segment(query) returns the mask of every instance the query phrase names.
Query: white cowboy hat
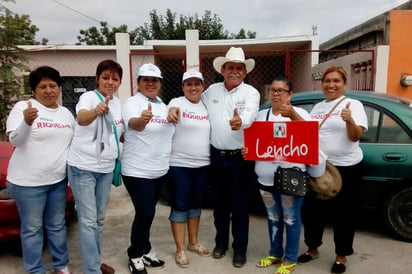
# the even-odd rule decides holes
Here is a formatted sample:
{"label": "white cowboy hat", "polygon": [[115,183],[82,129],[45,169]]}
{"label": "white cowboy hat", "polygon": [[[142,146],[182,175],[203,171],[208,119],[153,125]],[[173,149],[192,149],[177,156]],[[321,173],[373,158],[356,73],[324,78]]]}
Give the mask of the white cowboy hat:
{"label": "white cowboy hat", "polygon": [[251,72],[253,69],[255,65],[255,60],[253,59],[249,59],[245,60],[245,56],[242,48],[231,47],[226,54],[225,57],[216,57],[213,62],[213,65],[215,69],[218,73],[221,73],[221,69],[224,64],[228,62],[242,63],[245,64],[246,69],[247,73]]}
{"label": "white cowboy hat", "polygon": [[311,177],[309,180],[309,185],[314,195],[317,199],[325,200],[333,198],[340,192],[342,185],[342,179],[340,174],[337,168],[332,164],[328,161],[326,161],[326,165],[325,172],[321,176],[317,177]]}

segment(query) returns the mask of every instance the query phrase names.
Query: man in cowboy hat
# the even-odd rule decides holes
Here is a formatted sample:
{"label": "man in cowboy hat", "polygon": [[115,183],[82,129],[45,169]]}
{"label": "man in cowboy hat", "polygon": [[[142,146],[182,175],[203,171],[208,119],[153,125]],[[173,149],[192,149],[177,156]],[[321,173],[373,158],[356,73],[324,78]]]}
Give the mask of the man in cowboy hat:
{"label": "man in cowboy hat", "polygon": [[214,213],[214,222],[216,230],[215,245],[213,252],[213,258],[223,258],[229,245],[229,235],[230,221],[232,221],[232,232],[233,240],[232,247],[234,251],[233,266],[241,267],[245,264],[248,241],[249,213],[247,204],[249,184],[253,173],[253,162],[247,162],[242,158],[241,149],[244,145],[243,129],[249,127],[255,119],[259,108],[260,94],[255,88],[243,82],[247,74],[253,70],[255,63],[254,59],[245,59],[242,48],[231,47],[224,57],[218,57],[213,60],[214,69],[223,76],[224,82],[212,84],[202,95],[202,100],[208,110],[211,127],[211,180],[213,187]]}

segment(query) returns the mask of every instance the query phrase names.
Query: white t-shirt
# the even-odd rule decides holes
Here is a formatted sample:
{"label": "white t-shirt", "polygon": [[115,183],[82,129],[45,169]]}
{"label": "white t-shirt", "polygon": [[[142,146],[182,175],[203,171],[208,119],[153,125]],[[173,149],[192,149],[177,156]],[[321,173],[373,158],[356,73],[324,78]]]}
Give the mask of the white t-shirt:
{"label": "white t-shirt", "polygon": [[[333,164],[339,166],[348,166],[358,164],[363,158],[363,153],[359,146],[359,141],[355,142],[350,141],[347,137],[346,124],[341,117],[342,108],[343,110],[349,101],[352,118],[358,126],[362,126],[366,131],[368,127],[367,117],[363,106],[360,101],[348,98],[345,98],[335,109],[319,130],[319,147],[327,156],[329,161]],[[310,113],[312,118],[321,122],[329,112],[342,97],[341,97],[329,102],[323,101],[316,104]]]}
{"label": "white t-shirt", "polygon": [[[54,184],[63,180],[66,176],[66,162],[67,154],[72,137],[75,125],[74,117],[68,109],[62,106],[55,108],[48,108],[41,104],[37,100],[31,99],[32,107],[38,109],[38,118],[36,118],[31,126],[23,125],[29,127],[29,136],[26,141],[20,145],[17,145],[9,162],[7,176],[7,180],[14,184],[24,186],[38,186]],[[27,107],[27,101],[20,101],[13,107],[7,120],[7,132],[10,133],[18,129],[21,123],[25,123],[23,112]]]}
{"label": "white t-shirt", "polygon": [[[126,128],[124,138],[123,154],[121,159],[122,167],[122,175],[130,176],[134,177],[152,179],[158,178],[166,174],[169,168],[169,162],[171,150],[172,138],[174,131],[174,125],[167,123],[167,106],[162,102],[160,98],[157,98],[157,102],[153,102],[138,91],[134,96],[127,98],[123,106],[122,115]],[[146,126],[144,130],[140,131],[133,130],[127,126],[131,118],[137,118],[141,116],[142,111],[148,109],[149,102],[151,105],[151,110],[153,115],[152,119]]]}
{"label": "white t-shirt", "polygon": [[210,164],[210,125],[207,111],[202,101],[196,104],[192,103],[183,96],[171,100],[168,107],[178,107],[180,116],[177,124],[175,124],[175,132],[172,141],[172,150],[170,158],[170,166],[174,166],[194,168],[205,166]]}
{"label": "white t-shirt", "polygon": [[[100,163],[96,153],[96,143],[97,139],[95,137],[97,129],[97,118],[93,122],[86,126],[76,125],[74,136],[69,152],[68,159],[68,164],[83,170],[101,173],[109,173],[114,170],[115,160],[118,155],[118,150],[113,128],[109,137],[109,142],[104,148],[100,156]],[[120,100],[115,96],[108,102],[109,112],[109,116],[111,116],[116,127],[119,139],[123,131],[123,121],[121,115],[121,105]],[[76,113],[83,109],[90,110],[95,108],[101,101],[100,99],[94,91],[88,91],[81,95],[76,106]]]}
{"label": "white t-shirt", "polygon": [[[287,168],[295,167],[299,168],[303,171],[306,171],[306,165],[287,162],[276,161],[272,162],[268,161],[255,161],[255,173],[257,174],[259,183],[266,186],[273,186],[274,174],[278,167]],[[265,109],[258,113],[257,121],[266,121],[268,110],[270,113],[268,121],[277,121],[275,122],[284,121],[291,121],[290,117],[284,117],[280,114],[275,116],[271,110]],[[311,120],[309,113],[305,110],[297,107],[293,107],[296,112],[305,120]]]}
{"label": "white t-shirt", "polygon": [[[202,100],[208,110],[211,127],[211,144],[218,149],[228,149],[230,150],[243,148],[244,144],[243,129],[249,127],[255,119],[259,109],[260,99],[260,93],[253,87],[244,83],[229,91],[225,87],[223,82],[211,85],[202,95]],[[232,130],[230,126],[229,121],[233,118],[234,112],[234,108],[237,108],[238,113],[242,121],[241,130]]]}

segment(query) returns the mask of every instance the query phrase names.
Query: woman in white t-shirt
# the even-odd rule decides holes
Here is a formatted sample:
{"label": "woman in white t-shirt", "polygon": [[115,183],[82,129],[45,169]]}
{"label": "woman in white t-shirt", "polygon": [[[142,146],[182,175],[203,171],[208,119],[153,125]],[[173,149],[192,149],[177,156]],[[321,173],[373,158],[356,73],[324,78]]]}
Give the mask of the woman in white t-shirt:
{"label": "woman in white t-shirt", "polygon": [[324,121],[319,131],[319,147],[326,155],[329,162],[336,166],[342,177],[342,189],[336,197],[329,200],[319,200],[309,195],[305,200],[302,211],[304,229],[305,243],[308,247],[307,252],[298,257],[298,262],[305,263],[319,256],[318,248],[322,243],[322,235],[326,222],[330,219],[333,225],[336,258],[331,270],[332,273],[343,273],[346,269],[346,256],[353,254],[353,242],[355,231],[355,223],[358,204],[358,197],[362,176],[362,164],[363,154],[359,145],[359,141],[363,133],[368,128],[367,118],[362,102],[344,97],[344,92],[347,86],[347,73],[342,67],[329,67],[322,76],[322,88],[326,99],[315,105],[310,114],[312,118],[320,122]]}
{"label": "woman in white t-shirt", "polygon": [[146,273],[145,265],[154,268],[164,268],[164,261],[159,259],[152,250],[150,239],[150,228],[155,215],[155,208],[168,170],[172,136],[175,128],[167,120],[167,107],[158,96],[162,82],[161,70],[155,65],[149,63],[141,66],[138,73],[138,91],[134,96],[127,98],[123,106],[122,115],[126,127],[124,137],[124,143],[122,159],[122,176],[124,184],[132,200],[135,210],[135,215],[131,230],[131,243],[127,250],[129,261],[129,268],[132,273]]}
{"label": "woman in white t-shirt", "polygon": [[69,147],[73,134],[75,123],[74,117],[69,110],[57,103],[61,91],[60,89],[62,82],[59,72],[53,68],[46,66],[42,66],[31,72],[29,76],[30,85],[34,98],[27,101],[20,101],[13,108],[8,118],[6,131],[10,141],[15,147],[9,163],[7,175],[7,186],[17,206],[21,222],[21,240],[25,270],[29,273],[46,273],[46,268],[42,262],[43,241],[43,231],[45,228],[49,248],[52,258],[52,268],[59,273],[70,273],[68,268],[69,258],[66,241],[65,209],[68,184],[66,172],[66,160]]}
{"label": "woman in white t-shirt", "polygon": [[120,86],[123,72],[121,66],[117,62],[108,59],[99,63],[96,70],[96,90],[88,91],[81,95],[76,106],[77,124],[68,156],[68,174],[75,200],[79,225],[79,241],[84,273],[101,273],[105,274],[114,273],[113,267],[101,263],[100,252],[101,239],[104,223],[106,208],[111,188],[115,161],[118,156],[118,149],[114,129],[118,136],[122,136],[123,124],[121,113],[121,102],[114,94]]}
{"label": "woman in white t-shirt", "polygon": [[[278,168],[296,168],[303,172],[306,172],[306,165],[296,163],[277,161],[255,161],[255,171],[262,200],[266,208],[270,243],[269,255],[259,260],[256,267],[262,268],[281,263],[274,274],[285,274],[293,272],[296,267],[297,259],[299,248],[301,228],[301,216],[300,212],[304,197],[302,196],[287,195],[280,193],[274,189],[274,175]],[[260,110],[256,121],[271,121],[276,122],[306,120],[311,120],[309,113],[305,110],[291,105],[290,100],[293,94],[292,82],[287,78],[283,76],[278,76],[273,79],[270,89],[270,93],[271,109]],[[285,244],[283,247],[283,231],[286,231]]]}
{"label": "woman in white t-shirt", "polygon": [[175,124],[175,132],[172,142],[172,150],[170,158],[170,165],[169,174],[170,182],[171,210],[169,218],[176,246],[176,251],[175,260],[178,266],[185,268],[190,263],[186,253],[185,240],[185,232],[187,226],[188,234],[188,242],[187,249],[202,256],[210,256],[211,252],[204,246],[198,242],[198,235],[201,210],[201,204],[208,177],[208,169],[210,162],[210,126],[208,114],[206,109],[200,98],[204,88],[203,76],[198,70],[189,70],[183,74],[182,85],[184,96],[172,99],[169,104],[169,108],[168,121]]}

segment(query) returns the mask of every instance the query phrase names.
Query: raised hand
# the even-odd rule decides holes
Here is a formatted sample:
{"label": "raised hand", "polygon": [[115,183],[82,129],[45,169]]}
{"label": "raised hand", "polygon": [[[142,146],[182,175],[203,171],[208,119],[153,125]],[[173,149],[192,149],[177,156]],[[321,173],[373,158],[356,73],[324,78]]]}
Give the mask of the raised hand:
{"label": "raised hand", "polygon": [[239,130],[241,128],[242,122],[242,121],[239,115],[238,114],[237,108],[234,108],[234,112],[233,117],[229,122],[232,130]]}
{"label": "raised hand", "polygon": [[167,119],[169,123],[178,123],[180,115],[180,109],[177,107],[171,107],[169,110]]}
{"label": "raised hand", "polygon": [[150,122],[153,116],[152,111],[152,107],[150,103],[148,103],[148,108],[147,110],[143,110],[141,116],[142,119],[146,124]]}
{"label": "raised hand", "polygon": [[106,114],[109,110],[108,103],[109,105],[110,96],[106,96],[104,102],[100,102],[96,107],[94,110],[94,111],[96,114],[97,115],[102,115]]}
{"label": "raised hand", "polygon": [[342,120],[346,122],[350,121],[352,117],[351,116],[350,104],[352,103],[348,102],[345,107],[346,108],[342,109],[341,114]]}
{"label": "raised hand", "polygon": [[30,126],[32,125],[34,121],[38,116],[38,109],[32,107],[32,103],[31,101],[27,101],[27,108],[23,111],[24,119],[25,123]]}
{"label": "raised hand", "polygon": [[287,104],[282,104],[280,107],[280,112],[281,116],[286,117],[292,118],[295,113],[294,109],[291,103],[289,98],[286,103]]}

